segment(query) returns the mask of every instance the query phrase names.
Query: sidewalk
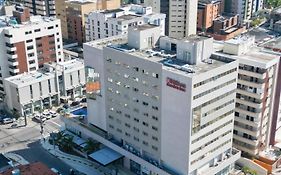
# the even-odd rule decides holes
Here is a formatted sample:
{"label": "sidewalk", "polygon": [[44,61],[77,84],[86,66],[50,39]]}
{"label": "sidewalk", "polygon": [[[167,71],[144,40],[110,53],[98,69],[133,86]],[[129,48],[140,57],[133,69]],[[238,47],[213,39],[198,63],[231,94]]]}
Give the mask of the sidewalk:
{"label": "sidewalk", "polygon": [[[55,150],[54,151],[54,146],[49,143],[48,138],[49,137],[45,137],[45,141],[41,140],[41,144],[44,149],[45,149],[51,154],[60,159],[78,171],[88,175],[115,175],[110,168],[106,167],[104,167],[95,162],[89,160],[85,158],[83,158],[65,153],[59,150],[57,146],[55,146]],[[128,171],[130,170],[127,170],[121,167],[117,167],[118,169],[118,175],[132,175],[134,174]]]}
{"label": "sidewalk", "polygon": [[22,165],[26,165],[30,163],[21,156],[17,154],[13,153],[4,153],[4,156],[13,161],[14,166]]}
{"label": "sidewalk", "polygon": [[98,170],[97,169],[92,162],[86,159],[76,156],[68,154],[65,153],[60,151],[56,145],[55,147],[55,151],[53,145],[49,144],[48,138],[46,138],[45,141],[41,140],[41,144],[44,149],[45,149],[51,154],[60,159],[78,171],[88,175],[104,175],[103,173]]}

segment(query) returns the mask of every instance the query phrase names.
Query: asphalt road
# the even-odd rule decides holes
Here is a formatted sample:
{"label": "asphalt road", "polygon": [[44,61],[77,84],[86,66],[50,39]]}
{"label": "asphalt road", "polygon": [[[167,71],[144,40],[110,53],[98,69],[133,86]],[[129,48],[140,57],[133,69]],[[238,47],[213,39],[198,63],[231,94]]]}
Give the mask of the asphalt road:
{"label": "asphalt road", "polygon": [[[28,125],[25,127],[11,128],[11,124],[4,125],[0,125],[0,153],[7,152],[12,152],[20,155],[28,161],[33,162],[39,161],[44,163],[50,168],[55,168],[60,171],[64,175],[69,174],[69,170],[71,167],[64,163],[64,162],[48,153],[45,149],[40,146],[40,140],[42,137],[40,133],[40,124],[29,119],[28,120]],[[44,123],[44,131],[43,135],[47,135],[47,134],[60,129],[63,124],[61,120],[57,117],[49,120]],[[24,120],[18,123],[18,125],[24,124]]]}

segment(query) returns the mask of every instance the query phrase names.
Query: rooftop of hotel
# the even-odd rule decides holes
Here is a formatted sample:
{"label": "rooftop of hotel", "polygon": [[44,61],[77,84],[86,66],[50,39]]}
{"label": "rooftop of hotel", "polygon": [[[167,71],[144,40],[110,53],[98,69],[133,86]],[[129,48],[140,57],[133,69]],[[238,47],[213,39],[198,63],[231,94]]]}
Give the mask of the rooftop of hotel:
{"label": "rooftop of hotel", "polygon": [[[141,50],[137,50],[129,46],[128,43],[127,35],[116,36],[103,39],[89,42],[84,44],[93,47],[101,49],[107,47],[132,55],[161,64],[162,64],[164,69],[175,72],[181,74],[190,76],[206,72],[220,66],[224,65],[226,63],[219,61],[210,59],[204,62],[202,62],[196,65],[190,65],[181,60],[176,58],[176,53],[171,51],[161,50],[158,45],[154,48],[152,48]],[[188,42],[193,42],[203,40],[209,37],[197,36],[191,36],[182,40]],[[173,40],[177,39],[167,37],[167,39]],[[167,36],[162,36],[165,37]]]}

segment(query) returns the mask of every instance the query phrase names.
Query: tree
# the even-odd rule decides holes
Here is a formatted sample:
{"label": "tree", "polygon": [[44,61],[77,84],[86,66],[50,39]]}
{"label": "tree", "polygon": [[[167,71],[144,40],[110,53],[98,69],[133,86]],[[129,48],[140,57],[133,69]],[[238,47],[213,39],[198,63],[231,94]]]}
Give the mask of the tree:
{"label": "tree", "polygon": [[71,152],[73,149],[74,145],[73,140],[73,136],[64,136],[60,141],[60,145],[59,145],[62,150],[66,152]]}
{"label": "tree", "polygon": [[272,8],[275,8],[281,6],[281,0],[267,0],[267,5]]}
{"label": "tree", "polygon": [[243,171],[244,175],[257,175],[257,172],[256,171],[249,168],[249,167],[246,166],[242,168],[242,173]]}
{"label": "tree", "polygon": [[86,143],[86,145],[83,149],[83,151],[87,153],[88,154],[92,153],[93,152],[98,149],[98,148],[100,144],[98,142],[94,142],[92,139],[88,139]]}

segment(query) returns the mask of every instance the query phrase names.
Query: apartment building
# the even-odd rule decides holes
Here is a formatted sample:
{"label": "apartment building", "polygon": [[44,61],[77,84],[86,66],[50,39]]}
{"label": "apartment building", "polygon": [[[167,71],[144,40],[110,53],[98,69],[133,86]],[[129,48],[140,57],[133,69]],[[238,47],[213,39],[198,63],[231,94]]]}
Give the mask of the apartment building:
{"label": "apartment building", "polygon": [[0,62],[1,72],[0,90],[1,94],[4,94],[3,79],[7,77],[12,76],[26,72],[37,70],[40,66],[41,68],[45,62],[60,62],[64,60],[63,51],[62,40],[59,20],[51,17],[29,16],[28,12],[20,7],[16,7],[17,11],[14,12],[14,16],[1,16],[0,18],[1,28],[0,26],[1,38],[1,42],[0,46],[1,48],[0,57],[2,58]]}
{"label": "apartment building", "polygon": [[[216,53],[217,57],[221,57],[226,59],[239,60],[239,66],[236,98],[235,121],[233,143],[236,148],[242,151],[244,156],[255,156],[269,147],[271,136],[274,140],[275,132],[272,132],[272,123],[276,123],[277,119],[272,116],[278,115],[278,110],[274,112],[275,98],[280,96],[280,90],[276,92],[276,85],[279,59],[280,56],[264,52],[259,48],[254,47],[254,37],[242,37],[237,39],[233,39],[225,42],[224,46],[219,49],[221,51]],[[279,107],[279,100],[277,105]]]}
{"label": "apartment building", "polygon": [[212,38],[192,36],[182,40],[166,37],[160,37],[160,27],[146,24],[128,30],[128,34],[116,36],[90,42],[84,44],[84,55],[86,71],[86,85],[88,96],[88,127],[96,127],[108,135],[108,140],[99,137],[98,134],[66,118],[64,120],[67,128],[74,129],[87,137],[91,137],[101,142],[105,145],[125,156],[123,160],[124,166],[136,174],[159,174],[163,175],[174,174],[193,175],[214,174],[227,174],[233,171],[235,161],[240,158],[240,152],[232,148],[232,144],[235,102],[235,94],[237,79],[238,61],[225,62],[212,59],[213,48],[213,42]]}
{"label": "apartment building", "polygon": [[221,15],[223,11],[223,8],[221,0],[214,1],[204,0],[199,0],[198,3],[197,22],[197,29],[199,29],[201,31],[206,31],[211,27],[213,26],[213,21]]}
{"label": "apartment building", "polygon": [[5,87],[7,103],[9,109],[17,112],[21,115],[32,115],[36,111],[40,111],[41,109],[50,108],[59,104],[60,104],[60,97],[73,98],[83,95],[83,90],[85,83],[85,73],[84,64],[83,60],[71,60],[66,62],[46,64],[39,70],[21,74],[11,77],[5,79]]}
{"label": "apartment building", "polygon": [[197,12],[198,0],[190,0],[186,1],[170,1],[169,4],[169,24],[168,22],[169,28],[169,36],[175,38],[182,38],[187,37],[191,35],[195,35],[196,34],[197,22]]}
{"label": "apartment building", "polygon": [[165,36],[165,14],[153,13],[151,7],[144,7],[140,5],[131,5],[117,9],[97,11],[91,12],[87,15],[86,20],[85,33],[86,31],[86,41],[90,41],[94,40],[108,37],[121,34],[127,34],[129,27],[141,25],[146,24],[156,25],[161,27],[161,34]]}
{"label": "apartment building", "polygon": [[87,14],[93,11],[105,9],[109,10],[119,8],[120,6],[120,0],[97,1],[92,0],[68,0],[70,1],[58,2],[57,5],[57,9],[58,17],[61,21],[62,25],[62,29],[65,33],[67,30],[67,34],[63,36],[64,38],[75,41],[81,44],[85,41],[86,37],[85,36],[85,14]]}
{"label": "apartment building", "polygon": [[36,15],[46,16],[51,17],[56,15],[55,8],[55,0],[23,0],[22,4],[27,8],[29,9],[31,14]]}
{"label": "apartment building", "polygon": [[152,7],[152,11],[156,13],[159,13],[166,14],[165,23],[165,35],[167,35],[168,37],[169,31],[169,1],[165,0],[159,0],[161,1],[155,0],[130,0],[126,3],[122,2],[125,4],[130,4],[130,3],[134,4],[138,4],[146,6]]}
{"label": "apartment building", "polygon": [[230,13],[239,14],[239,21],[242,23],[246,22],[251,19],[251,18],[254,14],[256,12],[262,9],[263,9],[263,4],[264,4],[263,0],[227,0],[225,1],[226,9],[225,7],[226,12]]}
{"label": "apartment building", "polygon": [[66,6],[65,2],[67,1],[63,0],[58,0],[56,1],[55,2],[55,10],[56,16],[59,20],[60,18],[61,23],[62,37],[65,39],[69,38],[68,37],[67,23],[66,20],[67,22],[66,13]]}

